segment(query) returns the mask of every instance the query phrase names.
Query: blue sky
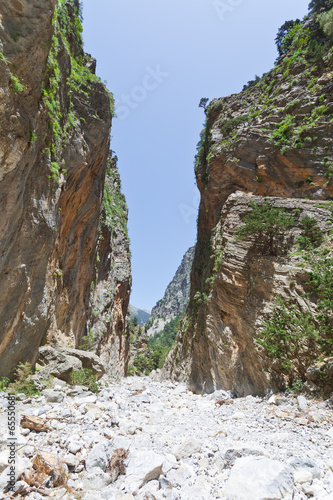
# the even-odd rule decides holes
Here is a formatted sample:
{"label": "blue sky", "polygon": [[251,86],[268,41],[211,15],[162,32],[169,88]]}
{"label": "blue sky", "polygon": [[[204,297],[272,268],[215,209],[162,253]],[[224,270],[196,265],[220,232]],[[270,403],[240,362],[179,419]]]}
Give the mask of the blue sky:
{"label": "blue sky", "polygon": [[195,243],[197,212],[199,197],[194,178],[193,159],[205,115],[198,105],[201,97],[216,98],[239,92],[248,80],[269,70],[273,65],[277,55],[274,39],[278,29],[286,20],[301,18],[307,13],[308,0],[83,0],[85,50],[97,58],[97,75],[108,82],[108,88],[115,94],[118,118],[113,121],[111,148],[117,153],[122,186],[129,208],[129,233],[131,242],[133,285],[131,303],[139,308],[151,309],[163,295],[166,287],[172,278],[186,250]]}

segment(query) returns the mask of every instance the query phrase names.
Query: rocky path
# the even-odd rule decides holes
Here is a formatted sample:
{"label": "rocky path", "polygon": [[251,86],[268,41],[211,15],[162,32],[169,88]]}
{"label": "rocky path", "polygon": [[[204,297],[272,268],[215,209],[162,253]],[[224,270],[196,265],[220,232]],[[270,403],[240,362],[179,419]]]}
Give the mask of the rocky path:
{"label": "rocky path", "polygon": [[[62,383],[44,391],[40,397],[28,398],[22,395],[16,405],[18,423],[22,414],[43,418],[50,428],[44,432],[30,431],[19,426],[17,461],[18,474],[25,471],[16,485],[16,498],[40,500],[46,498],[98,500],[102,499],[193,500],[223,499],[227,500],[304,499],[333,500],[333,410],[330,402],[312,400],[290,396],[273,396],[269,399],[251,397],[232,399],[229,394],[222,391],[202,396],[189,393],[185,386],[143,378],[130,377],[117,384],[106,382],[104,377],[102,390],[96,395],[81,387],[71,387]],[[1,392],[0,435],[2,440],[0,458],[0,488],[5,487],[8,456],[6,395]],[[0,493],[0,499],[10,497],[9,493]]]}

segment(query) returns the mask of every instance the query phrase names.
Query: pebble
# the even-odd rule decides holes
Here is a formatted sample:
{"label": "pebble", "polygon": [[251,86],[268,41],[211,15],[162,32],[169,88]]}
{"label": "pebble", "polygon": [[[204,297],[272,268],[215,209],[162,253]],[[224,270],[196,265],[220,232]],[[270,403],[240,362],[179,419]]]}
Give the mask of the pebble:
{"label": "pebble", "polygon": [[[261,500],[265,498],[304,500],[310,497],[314,500],[333,500],[333,461],[332,457],[333,415],[331,406],[309,397],[276,394],[270,398],[240,397],[232,391],[219,390],[209,395],[195,395],[183,385],[165,381],[159,382],[149,377],[128,377],[115,384],[104,375],[101,390],[98,394],[90,393],[85,387],[57,384],[43,392],[42,397],[27,398],[22,394],[16,404],[18,423],[22,414],[45,417],[53,430],[41,433],[17,428],[18,443],[23,447],[18,451],[20,473],[29,468],[40,449],[68,465],[68,488],[49,489],[47,493],[34,491],[25,496],[25,500],[39,500],[50,498],[93,500],[204,500],[217,499],[240,500]],[[110,462],[117,453],[128,452],[123,471],[114,481],[110,473]],[[0,409],[0,437],[3,447],[8,437],[5,400]],[[8,455],[3,450],[0,454],[0,484],[4,487]],[[16,484],[21,488],[25,477],[20,475]],[[9,497],[6,493],[0,494],[0,499]]]}

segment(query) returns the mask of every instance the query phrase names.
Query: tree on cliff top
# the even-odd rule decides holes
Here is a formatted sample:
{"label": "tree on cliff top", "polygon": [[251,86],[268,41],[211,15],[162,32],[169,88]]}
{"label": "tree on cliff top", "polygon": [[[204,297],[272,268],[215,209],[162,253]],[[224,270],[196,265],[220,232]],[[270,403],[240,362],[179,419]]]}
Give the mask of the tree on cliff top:
{"label": "tree on cliff top", "polygon": [[317,13],[321,11],[321,10],[326,11],[332,8],[333,6],[333,0],[311,0],[310,4],[309,5],[309,9],[310,13]]}
{"label": "tree on cliff top", "polygon": [[293,40],[293,36],[289,36],[294,28],[302,22],[298,19],[294,20],[296,21],[292,20],[286,21],[279,29],[275,41],[280,56],[286,53],[289,49],[291,45]]}

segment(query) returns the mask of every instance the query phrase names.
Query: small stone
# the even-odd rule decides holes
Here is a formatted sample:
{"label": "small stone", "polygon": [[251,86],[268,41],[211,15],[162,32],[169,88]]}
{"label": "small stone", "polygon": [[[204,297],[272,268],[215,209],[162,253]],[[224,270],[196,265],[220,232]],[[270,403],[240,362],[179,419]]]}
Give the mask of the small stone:
{"label": "small stone", "polygon": [[202,441],[196,438],[185,438],[173,451],[173,453],[177,459],[178,460],[189,457],[196,453],[200,453],[200,452],[202,448]]}
{"label": "small stone", "polygon": [[14,488],[15,495],[22,492],[26,489],[30,487],[29,486],[25,481],[21,480],[16,482]]}
{"label": "small stone", "polygon": [[166,476],[168,480],[172,485],[173,486],[181,486],[190,478],[195,477],[195,473],[194,468],[186,464],[182,464],[178,469],[173,469],[168,472],[167,476]]}
{"label": "small stone", "polygon": [[88,403],[96,403],[97,399],[97,397],[96,395],[92,395],[84,396],[86,395],[81,396],[79,395],[74,398],[74,403],[78,405],[79,406]]}
{"label": "small stone", "polygon": [[290,466],[295,470],[307,470],[311,473],[314,478],[318,478],[322,475],[320,469],[315,461],[309,458],[293,458],[289,463]]}
{"label": "small stone", "polygon": [[42,392],[42,394],[45,398],[47,402],[62,402],[64,398],[64,394],[58,391],[55,391],[51,389],[44,389]]}
{"label": "small stone", "polygon": [[302,489],[305,494],[310,497],[314,497],[317,499],[322,499],[326,498],[327,493],[323,486],[314,482],[312,484],[306,483],[302,484]]}
{"label": "small stone", "polygon": [[160,487],[162,490],[171,489],[172,489],[172,485],[170,481],[163,476],[161,476],[160,479]]}
{"label": "small stone", "polygon": [[296,417],[294,420],[298,425],[308,425],[309,421],[307,419],[303,418]]}
{"label": "small stone", "polygon": [[81,445],[78,441],[70,441],[67,446],[67,450],[71,453],[75,455],[77,453],[81,450],[82,446]]}
{"label": "small stone", "polygon": [[297,402],[299,411],[304,412],[306,412],[308,408],[308,404],[306,398],[303,396],[301,395],[297,397]]}
{"label": "small stone", "polygon": [[70,467],[76,467],[79,463],[78,459],[76,459],[75,455],[71,453],[67,453],[63,458],[63,461]]}
{"label": "small stone", "polygon": [[92,471],[85,475],[82,481],[83,482],[84,490],[93,490],[95,491],[104,488],[110,484],[111,484],[112,480],[111,476],[107,473],[106,473],[101,470],[99,471],[95,470],[97,471]]}
{"label": "small stone", "polygon": [[311,472],[307,469],[299,469],[294,472],[294,482],[302,484],[303,483],[310,482],[313,480],[313,476]]}
{"label": "small stone", "polygon": [[231,415],[231,418],[239,420],[241,419],[245,419],[246,417],[245,413],[243,412],[236,412]]}
{"label": "small stone", "polygon": [[327,431],[326,435],[330,438],[333,439],[333,426],[331,429]]}

